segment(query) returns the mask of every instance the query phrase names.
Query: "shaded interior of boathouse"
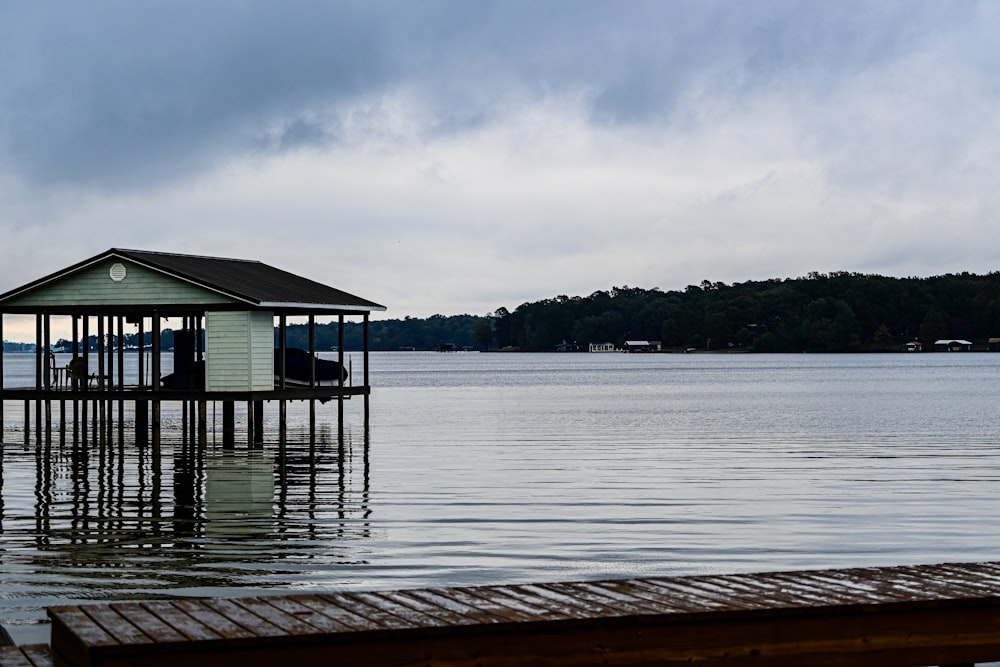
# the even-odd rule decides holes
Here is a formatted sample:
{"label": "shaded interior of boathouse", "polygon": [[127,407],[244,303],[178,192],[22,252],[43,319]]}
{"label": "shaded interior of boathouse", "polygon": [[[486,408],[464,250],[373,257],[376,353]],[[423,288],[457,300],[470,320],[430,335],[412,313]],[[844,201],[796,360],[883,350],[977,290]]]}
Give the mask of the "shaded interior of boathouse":
{"label": "shaded interior of boathouse", "polygon": [[[287,401],[308,401],[311,423],[315,423],[316,405],[335,400],[341,420],[344,399],[363,398],[367,424],[369,385],[368,325],[370,312],[385,310],[384,306],[256,261],[114,249],[0,295],[0,339],[7,317],[34,318],[33,380],[13,386],[0,383],[0,400],[24,402],[24,440],[33,428],[37,437],[71,428],[95,439],[107,439],[131,417],[137,440],[159,439],[161,406],[165,401],[181,404],[184,429],[203,442],[220,409],[223,445],[234,446],[236,405],[245,405],[249,446],[262,443],[265,404],[276,404],[281,439],[285,436]],[[316,347],[316,325],[320,320],[336,321],[339,341],[335,359],[320,359]],[[359,369],[343,350],[345,319],[362,319],[363,331]],[[308,324],[308,350],[288,347],[286,332],[291,321]],[[55,350],[54,342],[69,340],[69,350]],[[0,350],[0,380],[4,377],[4,354]],[[69,331],[69,339],[55,334]]]}

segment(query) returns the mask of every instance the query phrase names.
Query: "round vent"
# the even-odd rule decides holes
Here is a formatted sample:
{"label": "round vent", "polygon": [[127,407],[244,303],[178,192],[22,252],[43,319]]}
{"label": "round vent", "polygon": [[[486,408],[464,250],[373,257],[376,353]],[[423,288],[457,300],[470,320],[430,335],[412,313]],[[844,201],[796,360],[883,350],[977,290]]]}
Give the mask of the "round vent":
{"label": "round vent", "polygon": [[126,269],[125,265],[118,263],[114,263],[110,269],[110,277],[112,281],[116,282],[120,282],[124,280],[126,276]]}

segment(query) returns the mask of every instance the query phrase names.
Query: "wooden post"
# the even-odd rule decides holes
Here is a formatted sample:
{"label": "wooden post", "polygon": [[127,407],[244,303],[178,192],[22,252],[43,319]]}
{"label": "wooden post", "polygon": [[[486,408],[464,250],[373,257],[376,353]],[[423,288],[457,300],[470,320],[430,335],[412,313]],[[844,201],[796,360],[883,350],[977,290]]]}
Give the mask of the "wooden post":
{"label": "wooden post", "polygon": [[120,314],[117,318],[117,335],[118,339],[117,354],[118,373],[117,374],[118,381],[117,381],[119,389],[123,388],[125,384],[124,371],[125,332],[124,329],[124,317]]}
{"label": "wooden post", "polygon": [[343,419],[344,393],[343,395],[344,383],[344,334],[344,326],[345,322],[344,315],[340,314],[338,317],[338,362],[340,370],[338,377],[338,387],[339,391],[338,398],[338,421],[342,423]]}
{"label": "wooden post", "polygon": [[158,312],[154,311],[152,317],[152,356],[151,385],[154,392],[158,392],[161,388],[160,373],[161,375],[161,361],[160,357],[161,353],[161,325]]}
{"label": "wooden post", "polygon": [[287,324],[286,316],[283,312],[279,317],[279,388],[283,391],[286,387],[286,360],[287,338],[286,324]]}
{"label": "wooden post", "polygon": [[[43,380],[42,376],[43,368],[43,348],[44,344],[42,336],[43,319],[41,313],[36,316],[36,361],[35,365],[36,377],[36,389],[40,393],[43,388]],[[39,397],[35,402],[35,409],[36,441],[40,446],[43,431],[42,422],[42,403]]]}
{"label": "wooden post", "polygon": [[104,445],[103,434],[102,432],[99,440],[99,420],[102,419],[103,415],[99,413],[99,402],[103,407],[103,403],[96,399],[91,400],[91,430],[92,440],[95,445]]}
{"label": "wooden post", "polygon": [[249,451],[255,448],[256,442],[255,436],[257,429],[255,422],[256,410],[253,401],[247,401],[246,405],[247,413],[247,446]]}
{"label": "wooden post", "polygon": [[365,312],[363,318],[363,392],[364,424],[366,429],[369,425],[370,413],[370,397],[369,374],[369,313]]}
{"label": "wooden post", "polygon": [[80,439],[80,402],[78,399],[74,398],[72,402],[73,430],[73,444],[77,443]]}
{"label": "wooden post", "polygon": [[137,331],[138,343],[138,361],[137,365],[138,371],[138,387],[145,387],[145,372],[144,361],[145,345],[144,318],[141,314],[138,318],[138,327]]}
{"label": "wooden post", "polygon": [[198,401],[198,443],[201,448],[207,447],[207,402],[203,400]]}
{"label": "wooden post", "polygon": [[282,444],[285,442],[287,435],[287,409],[286,400],[283,399],[279,401],[279,439]]}
{"label": "wooden post", "polygon": [[[314,433],[316,424],[316,403],[315,399],[310,399],[309,402],[310,435]],[[343,402],[340,402],[340,405],[343,405]]]}
{"label": "wooden post", "polygon": [[308,330],[309,352],[310,365],[309,376],[310,388],[315,388],[316,384],[316,368],[317,362],[315,357],[316,353],[315,324],[315,316],[311,313],[308,318]]}
{"label": "wooden post", "polygon": [[105,345],[105,351],[107,358],[107,379],[105,389],[111,389],[115,386],[114,377],[114,338],[115,334],[114,323],[114,319],[110,314],[107,318],[107,331]]}
{"label": "wooden post", "polygon": [[88,391],[88,379],[90,371],[89,362],[90,353],[89,342],[89,315],[84,315],[82,323],[82,331],[83,347],[82,351],[83,365],[83,377],[81,381],[82,385],[82,391]]}
{"label": "wooden post", "polygon": [[66,414],[67,416],[66,407],[66,401],[60,397],[59,401],[60,415],[60,444],[64,446],[66,439],[66,427],[67,423]]}
{"label": "wooden post", "polygon": [[47,390],[51,389],[52,385],[52,373],[54,369],[54,354],[51,349],[51,340],[50,329],[51,319],[49,314],[45,314],[43,318],[43,327],[44,363],[44,372],[43,387]]}
{"label": "wooden post", "polygon": [[147,401],[143,400],[137,400],[134,407],[135,433],[136,444],[142,445],[147,444],[148,440],[149,416],[149,406]]}
{"label": "wooden post", "polygon": [[253,410],[253,443],[262,447],[264,439],[264,404],[262,400],[256,400],[252,402]]}
{"label": "wooden post", "polygon": [[[44,387],[47,392],[52,389],[52,375],[55,367],[54,354],[51,349],[51,338],[50,331],[51,317],[47,312],[43,318],[43,339],[45,351],[44,354]],[[45,400],[45,435],[47,444],[51,445],[52,425],[52,406],[50,397],[47,394]]]}
{"label": "wooden post", "polygon": [[152,403],[152,437],[154,449],[157,450],[156,456],[158,456],[158,450],[160,444],[161,430],[161,400],[154,400]]}
{"label": "wooden post", "polygon": [[[103,395],[105,370],[105,359],[104,346],[105,342],[104,321],[104,317],[98,314],[97,319],[98,332],[97,330],[97,352],[98,369],[97,388],[100,395]],[[99,404],[99,411],[95,416],[95,420],[99,420],[101,435],[100,441],[103,445],[105,441],[106,417],[106,406],[103,396],[97,400]]]}
{"label": "wooden post", "polygon": [[234,449],[235,445],[235,403],[231,400],[225,400],[223,403],[223,449]]}
{"label": "wooden post", "polygon": [[193,400],[188,402],[189,406],[190,421],[188,426],[189,430],[189,441],[193,447],[196,442],[198,425],[197,402]]}
{"label": "wooden post", "polygon": [[40,314],[36,314],[36,335],[35,366],[35,389],[40,391],[43,387],[42,366],[43,356],[43,350],[44,344],[42,331],[43,327],[43,316]]}
{"label": "wooden post", "polygon": [[[74,314],[72,317],[72,340],[73,348],[71,358],[75,359],[80,355],[79,332],[79,316]],[[74,375],[70,380],[70,387],[75,392],[78,388],[78,382]],[[74,406],[74,419],[76,415],[76,409]],[[74,404],[76,403],[76,399],[74,397]]]}
{"label": "wooden post", "polygon": [[[338,317],[338,362],[342,371],[343,371],[344,367],[344,329],[345,322],[343,313]],[[342,390],[344,385],[343,372],[342,372],[338,378],[338,385]]]}

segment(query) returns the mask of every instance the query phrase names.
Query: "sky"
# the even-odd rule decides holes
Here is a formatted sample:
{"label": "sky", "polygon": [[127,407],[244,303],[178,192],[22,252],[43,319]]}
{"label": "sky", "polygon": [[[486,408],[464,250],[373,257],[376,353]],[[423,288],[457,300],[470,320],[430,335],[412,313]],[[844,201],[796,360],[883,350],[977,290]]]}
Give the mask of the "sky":
{"label": "sky", "polygon": [[375,319],[485,313],[559,295],[582,296],[619,286],[672,290],[703,282],[739,282],[838,270],[912,277],[1000,270],[1000,2],[893,0],[819,2],[744,0],[441,0],[407,1],[99,0],[84,3],[0,0],[0,293],[114,247],[256,259],[387,305]]}

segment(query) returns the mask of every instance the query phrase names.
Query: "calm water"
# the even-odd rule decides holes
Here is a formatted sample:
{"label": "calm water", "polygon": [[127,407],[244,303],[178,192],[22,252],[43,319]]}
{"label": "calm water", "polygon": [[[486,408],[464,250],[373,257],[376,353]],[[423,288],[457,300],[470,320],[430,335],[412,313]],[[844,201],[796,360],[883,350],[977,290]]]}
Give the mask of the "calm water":
{"label": "calm water", "polygon": [[[347,401],[339,428],[335,402],[318,408],[319,424],[311,437],[301,405],[290,412],[294,427],[284,448],[271,435],[263,450],[226,452],[214,440],[203,450],[185,444],[179,411],[165,414],[166,440],[158,452],[126,442],[125,446],[24,441],[22,403],[6,403],[0,496],[0,620],[20,643],[45,639],[44,606],[88,600],[240,594],[316,589],[409,587],[994,559],[1000,558],[1000,415],[1000,354],[853,355],[543,355],[395,353],[372,355],[371,425],[365,430],[361,400]],[[5,356],[6,385],[30,381],[32,356]],[[276,433],[274,408],[268,405],[269,434]]]}

